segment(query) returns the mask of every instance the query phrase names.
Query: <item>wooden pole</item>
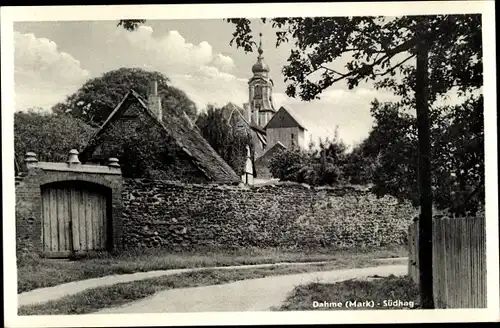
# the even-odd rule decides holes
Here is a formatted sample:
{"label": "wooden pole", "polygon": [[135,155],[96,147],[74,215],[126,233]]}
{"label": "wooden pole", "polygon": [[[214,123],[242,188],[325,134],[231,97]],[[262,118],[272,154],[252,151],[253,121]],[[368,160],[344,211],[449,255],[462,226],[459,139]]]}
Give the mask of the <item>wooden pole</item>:
{"label": "wooden pole", "polygon": [[419,247],[418,253],[419,259],[420,283],[420,291],[421,307],[424,309],[434,309],[433,293],[432,244],[432,220],[431,155],[430,126],[428,96],[428,46],[425,36],[421,36],[418,41],[417,46],[416,81],[416,88],[415,93],[416,105],[419,153],[419,176],[420,198],[419,237],[418,243]]}

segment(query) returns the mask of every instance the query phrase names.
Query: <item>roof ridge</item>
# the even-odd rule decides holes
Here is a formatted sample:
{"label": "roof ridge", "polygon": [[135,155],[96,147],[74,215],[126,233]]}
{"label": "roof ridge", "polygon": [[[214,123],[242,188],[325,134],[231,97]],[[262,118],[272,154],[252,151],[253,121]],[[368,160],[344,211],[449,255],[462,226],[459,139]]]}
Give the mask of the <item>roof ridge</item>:
{"label": "roof ridge", "polygon": [[[186,127],[184,119],[176,113],[171,111],[166,111],[165,117],[170,119],[172,125],[169,129],[164,121],[158,119],[148,107],[146,100],[136,91],[131,88],[108,117],[104,123],[89,140],[82,153],[88,150],[93,151],[93,143],[115,116],[122,110],[122,106],[126,103],[128,98],[132,97],[137,101],[142,109],[159,124],[167,135],[172,138],[176,145],[181,148],[184,153],[188,156],[193,164],[210,180],[219,181],[223,180],[234,183],[240,180],[235,172],[220,155],[216,152],[202,135],[199,129],[195,129]],[[186,139],[191,141],[192,147],[186,145],[186,143],[179,140],[180,134],[187,133],[193,137]],[[218,170],[220,170],[224,177],[218,175],[215,171],[211,170],[211,166],[203,161],[210,161],[211,156]],[[200,142],[204,145],[198,150],[198,154],[194,154],[191,148],[196,149],[195,144]],[[128,106],[123,110],[127,110]]]}
{"label": "roof ridge", "polygon": [[307,129],[303,121],[299,115],[291,108],[287,108],[283,106],[282,105],[279,109],[267,123],[265,127],[264,126],[265,130],[267,127],[273,120],[280,111],[283,111],[287,113],[299,126],[305,130],[307,130]]}

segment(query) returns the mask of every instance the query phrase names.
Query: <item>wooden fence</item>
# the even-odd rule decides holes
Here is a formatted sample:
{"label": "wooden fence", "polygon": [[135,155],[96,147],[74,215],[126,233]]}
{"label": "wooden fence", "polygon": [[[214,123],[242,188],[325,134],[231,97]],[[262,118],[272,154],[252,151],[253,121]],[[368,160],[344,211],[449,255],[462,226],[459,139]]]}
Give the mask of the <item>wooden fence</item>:
{"label": "wooden fence", "polygon": [[[487,291],[486,286],[486,234],[484,217],[462,218],[441,218],[433,219],[433,287],[435,307],[440,309],[449,308],[485,308]],[[419,284],[418,237],[418,222],[413,222],[409,228],[409,274],[415,283]]]}

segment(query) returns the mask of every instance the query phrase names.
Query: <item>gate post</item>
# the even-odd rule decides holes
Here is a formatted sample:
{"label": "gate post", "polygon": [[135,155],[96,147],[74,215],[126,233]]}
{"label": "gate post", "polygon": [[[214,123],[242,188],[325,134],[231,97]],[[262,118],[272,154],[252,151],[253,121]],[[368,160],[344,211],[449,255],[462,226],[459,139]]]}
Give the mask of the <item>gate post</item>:
{"label": "gate post", "polygon": [[[117,158],[110,158],[107,165],[93,165],[80,162],[78,152],[75,148],[68,152],[67,160],[63,162],[39,162],[34,152],[27,152],[24,157],[23,170],[27,172],[16,180],[15,192],[16,208],[16,248],[20,251],[34,252],[44,256],[44,250],[46,237],[44,227],[44,217],[53,212],[52,208],[45,207],[42,190],[46,185],[49,189],[52,183],[57,184],[71,182],[81,182],[99,185],[108,188],[106,199],[106,218],[110,223],[112,236],[106,236],[112,249],[121,249],[122,221],[121,213],[123,208],[121,194],[123,186],[123,179],[120,166]],[[62,201],[71,200],[71,193],[68,197],[64,196]],[[107,222],[104,231],[109,231]],[[64,241],[69,240],[72,235],[67,240],[64,236]],[[69,222],[74,225],[74,221]]]}
{"label": "gate post", "polygon": [[33,152],[27,152],[24,159],[25,165],[27,170],[38,167],[38,161],[35,153]]}

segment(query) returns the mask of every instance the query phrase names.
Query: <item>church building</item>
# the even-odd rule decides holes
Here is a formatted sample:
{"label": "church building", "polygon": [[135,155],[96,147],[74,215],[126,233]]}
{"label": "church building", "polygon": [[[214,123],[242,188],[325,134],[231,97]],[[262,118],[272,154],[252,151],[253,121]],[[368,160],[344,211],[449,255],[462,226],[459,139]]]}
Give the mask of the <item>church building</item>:
{"label": "church building", "polygon": [[282,107],[276,110],[273,101],[273,90],[274,84],[269,74],[270,70],[264,59],[262,45],[262,39],[259,43],[257,61],[252,67],[253,76],[248,80],[249,92],[249,102],[243,105],[246,118],[250,126],[254,127],[254,133],[258,134],[261,140],[266,140],[262,147],[255,147],[255,152],[250,160],[254,163],[255,170],[254,177],[258,179],[269,179],[272,177],[267,166],[270,158],[276,153],[277,149],[284,149],[292,147],[306,148],[305,126],[297,116],[289,109]]}
{"label": "church building", "polygon": [[272,80],[269,76],[269,67],[264,61],[262,45],[262,42],[260,41],[258,52],[257,62],[252,67],[252,71],[253,75],[248,82],[249,88],[249,102],[247,107],[250,109],[251,121],[261,127],[265,127],[266,125],[274,115],[276,111],[273,104],[272,91],[274,84]]}

